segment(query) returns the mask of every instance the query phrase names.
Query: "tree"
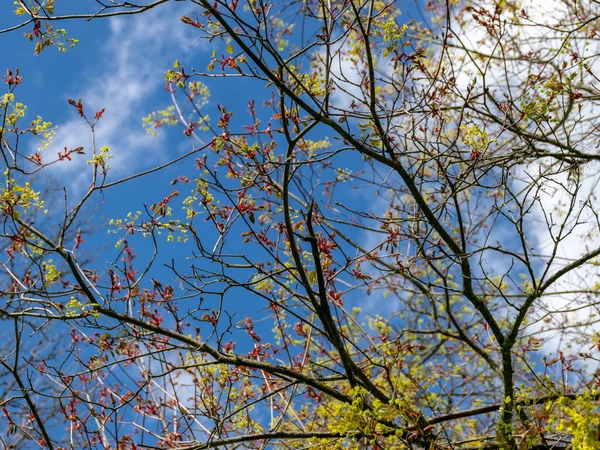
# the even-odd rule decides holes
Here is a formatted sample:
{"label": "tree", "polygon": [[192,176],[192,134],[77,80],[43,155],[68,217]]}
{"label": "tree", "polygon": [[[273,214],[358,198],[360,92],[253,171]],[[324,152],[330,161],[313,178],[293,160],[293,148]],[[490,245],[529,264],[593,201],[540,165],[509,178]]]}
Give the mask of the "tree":
{"label": "tree", "polygon": [[[190,152],[150,171],[112,180],[107,146],[89,149],[90,188],[45,233],[23,213],[43,206],[41,197],[27,180],[30,167],[47,169],[45,152],[25,154],[23,140],[47,133],[43,120],[21,127],[22,107],[13,99],[19,73],[7,72],[8,94],[3,97],[2,145],[6,182],[1,199],[5,240],[19,243],[9,258],[20,258],[36,268],[30,272],[7,271],[13,285],[3,293],[10,305],[2,311],[17,324],[35,323],[34,341],[51,322],[71,331],[62,362],[27,365],[27,356],[15,353],[15,361],[23,361],[20,394],[27,399],[31,417],[13,420],[9,401],[4,409],[9,431],[47,448],[255,448],[594,449],[600,444],[600,417],[597,413],[599,340],[597,328],[600,252],[597,186],[598,17],[595,0],[554,0],[550,6],[508,1],[429,1],[419,19],[405,21],[399,2],[377,0],[227,1],[190,0],[181,22],[215,49],[205,72],[183,67],[178,61],[164,74],[173,106],[145,118],[149,131],[164,125],[178,126],[193,145]],[[109,268],[80,261],[81,234],[65,240],[66,234],[86,223],[80,208],[167,166],[180,171],[161,199],[109,224],[118,252]],[[166,0],[139,5],[111,2],[95,12],[61,16],[53,1],[20,1],[16,11],[23,21],[6,31],[23,28],[38,53],[56,45],[63,50],[77,42],[53,26],[67,19],[139,14],[162,6]],[[222,78],[232,91],[241,79],[255,84],[257,95],[243,111],[207,100],[214,78]],[[48,423],[35,411],[48,398],[59,402],[66,427]],[[84,99],[68,101],[93,132],[104,111],[88,112]],[[60,152],[57,163],[66,164],[84,150],[77,148]],[[55,391],[38,390],[36,379],[52,379]],[[150,248],[149,258],[138,258],[134,248]],[[170,244],[178,246],[174,258],[162,256]]]}

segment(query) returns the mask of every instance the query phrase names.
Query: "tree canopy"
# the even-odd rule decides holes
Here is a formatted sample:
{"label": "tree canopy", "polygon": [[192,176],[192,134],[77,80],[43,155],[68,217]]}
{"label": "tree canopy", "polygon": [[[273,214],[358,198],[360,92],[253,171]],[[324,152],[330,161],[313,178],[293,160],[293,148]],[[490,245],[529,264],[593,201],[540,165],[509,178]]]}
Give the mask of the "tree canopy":
{"label": "tree canopy", "polygon": [[[600,183],[600,8],[597,0],[479,0],[438,0],[410,2],[387,0],[180,0],[181,19],[151,33],[186,31],[190,46],[203,45],[189,66],[174,49],[170,66],[164,68],[166,108],[139,112],[140,124],[152,135],[166,134],[167,159],[137,171],[117,166],[120,149],[109,146],[99,126],[112,115],[110,104],[92,110],[85,98],[65,98],[64,105],[90,134],[85,143],[62,142],[51,119],[32,115],[19,98],[30,82],[16,67],[7,68],[0,102],[3,175],[0,191],[2,269],[0,316],[5,338],[0,356],[2,448],[131,449],[285,448],[290,449],[595,449],[600,447],[599,391]],[[0,33],[24,33],[33,54],[76,51],[79,42],[69,25],[106,20],[145,20],[172,1],[66,3],[52,0],[18,0],[9,11],[12,21]],[[118,196],[126,196],[138,205],[126,215],[104,217]],[[82,189],[55,175],[72,164],[86,181]],[[148,199],[150,184],[162,194]]]}

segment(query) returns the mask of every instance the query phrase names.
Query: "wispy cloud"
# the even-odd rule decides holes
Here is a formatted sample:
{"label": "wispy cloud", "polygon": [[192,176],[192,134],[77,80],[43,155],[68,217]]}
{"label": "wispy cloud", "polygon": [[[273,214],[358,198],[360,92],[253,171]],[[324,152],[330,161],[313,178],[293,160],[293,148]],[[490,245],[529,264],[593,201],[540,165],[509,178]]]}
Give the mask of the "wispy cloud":
{"label": "wispy cloud", "polygon": [[[503,51],[514,52],[509,46],[508,36],[517,36],[520,54],[527,55],[532,51],[535,59],[525,57],[506,60],[506,66],[490,63],[484,58],[469,58],[459,49],[451,50],[458,89],[464,90],[476,77],[475,89],[481,88],[484,77],[487,89],[499,98],[504,93],[508,101],[510,92],[521,92],[529,77],[547,76],[555,72],[551,63],[542,66],[539,61],[556,59],[556,65],[569,58],[565,48],[581,57],[598,54],[598,44],[591,41],[579,48],[579,41],[566,41],[566,31],[570,26],[573,8],[580,6],[565,1],[551,0],[544,2],[528,0],[522,2],[521,19],[527,26],[512,24],[504,15],[506,36],[495,41],[484,27],[472,20],[462,27],[452,24],[460,42],[475,52],[503,57]],[[600,200],[597,195],[600,173],[597,167],[583,167],[578,190],[575,181],[575,167],[570,175],[554,161],[554,174],[549,171],[549,160],[539,160],[526,166],[522,165],[514,175],[516,180],[511,186],[514,192],[533,183],[544,186],[540,191],[530,192],[528,199],[522,192],[520,200],[531,206],[525,218],[525,228],[532,254],[537,254],[535,268],[538,278],[547,270],[545,279],[597,247],[600,240],[597,213],[600,208]],[[562,277],[546,291],[526,331],[547,338],[544,352],[580,352],[577,340],[582,334],[592,334],[600,330],[593,317],[597,312],[593,299],[585,290],[591,291],[600,282],[598,266],[584,264]],[[558,134],[557,138],[589,154],[591,127],[589,120],[600,113],[599,106],[587,101],[577,114],[571,113],[564,126],[553,132]],[[540,334],[541,330],[562,329],[571,335],[551,337],[554,332],[550,331]],[[600,66],[594,59],[587,59],[592,71],[596,71]],[[491,12],[494,8],[493,2],[480,2],[485,7],[486,3]],[[548,145],[540,147],[551,151],[560,151]],[[529,88],[529,95],[535,95],[534,90]],[[515,242],[518,237],[513,227]],[[556,57],[563,51],[564,56]]]}
{"label": "wispy cloud", "polygon": [[[105,108],[105,113],[95,129],[96,146],[110,146],[114,156],[110,163],[112,168],[109,176],[113,179],[165,161],[174,155],[174,144],[167,143],[164,138],[152,138],[141,127],[141,118],[153,110],[164,108],[170,101],[164,90],[163,73],[171,67],[176,56],[185,59],[187,55],[198,53],[203,47],[178,19],[186,12],[181,3],[172,3],[137,16],[111,18],[107,28],[108,35],[98,59],[84,58],[80,71],[87,76],[85,88],[73,91],[62,94],[75,99],[81,98],[87,116],[92,118],[96,111]],[[51,156],[64,148],[85,147],[86,155],[68,163],[55,165],[51,172],[62,179],[69,179],[70,188],[79,192],[87,187],[91,179],[91,170],[85,161],[91,158],[91,131],[84,121],[73,110],[73,119],[61,124],[53,147],[48,150]]]}

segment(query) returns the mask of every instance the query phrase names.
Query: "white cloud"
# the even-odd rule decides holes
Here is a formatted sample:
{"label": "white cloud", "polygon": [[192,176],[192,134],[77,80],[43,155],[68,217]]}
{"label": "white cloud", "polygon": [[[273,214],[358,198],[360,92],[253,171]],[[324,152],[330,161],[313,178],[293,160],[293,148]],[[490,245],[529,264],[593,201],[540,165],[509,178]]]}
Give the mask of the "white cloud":
{"label": "white cloud", "polygon": [[[114,156],[110,161],[111,169],[108,179],[115,179],[161,163],[174,156],[178,149],[160,138],[152,138],[141,128],[142,117],[154,110],[168,106],[170,99],[164,90],[164,72],[171,67],[177,56],[185,58],[190,52],[196,52],[203,48],[196,38],[178,18],[186,12],[180,2],[159,7],[140,15],[110,19],[108,37],[97,62],[83,67],[81,71],[88,77],[84,89],[67,92],[64,96],[76,99],[81,98],[87,117],[92,118],[102,107],[106,110],[95,130],[95,139],[97,147],[108,145]],[[63,124],[58,124],[59,128],[53,147],[47,150],[48,155],[54,155],[65,146],[69,149],[84,145],[86,156],[75,155],[73,161],[53,166],[51,172],[56,177],[69,180],[69,187],[78,193],[87,188],[91,180],[91,167],[85,163],[91,158],[91,132],[84,120],[73,111],[74,118]],[[158,100],[155,104],[151,99],[158,95]]]}
{"label": "white cloud", "polygon": [[[581,8],[580,15],[588,7],[594,7],[588,2],[573,3],[556,0],[543,2],[528,0],[519,5],[520,25],[512,23],[507,12],[502,15],[504,35],[498,39],[491,37],[483,26],[469,17],[462,28],[455,20],[452,27],[457,36],[451,40],[456,44],[460,43],[469,49],[472,60],[460,49],[452,50],[452,56],[447,60],[455,62],[457,89],[464,93],[474,77],[478,78],[475,90],[480,95],[483,91],[483,81],[495,99],[509,99],[522,93],[528,77],[543,77],[546,81],[565,60],[570,68],[563,73],[565,78],[578,71],[576,64],[571,68],[569,61],[575,51],[579,58],[591,57],[586,61],[594,72],[600,69],[600,64],[595,56],[600,49],[597,40],[587,40],[586,31],[580,29],[574,30],[582,39],[567,34],[565,30],[572,28],[573,8]],[[573,199],[575,184],[566,171],[566,163],[559,169],[555,159],[551,169],[546,158],[535,162],[521,166],[515,175],[520,180],[513,183],[511,187],[515,192],[537,179],[540,190],[521,195],[521,199],[532,206],[525,218],[525,228],[533,254],[537,254],[535,267],[538,278],[547,270],[546,278],[598,246],[600,242],[597,212],[600,208],[600,200],[596,195],[600,181],[600,171],[594,163],[583,167],[580,187]],[[597,266],[586,264],[564,276],[547,291],[525,331],[549,339],[543,349],[548,352],[559,350],[566,352],[590,351],[577,343],[579,337],[600,331],[600,326],[594,323],[598,309],[593,303],[600,301],[598,294],[592,295],[580,292],[593,289],[600,281],[600,272]],[[579,112],[576,105],[564,126],[550,133],[550,125],[543,125],[545,132],[562,144],[567,142],[578,150],[593,153],[591,147],[597,144],[590,118],[599,116],[600,107],[588,100]],[[477,56],[477,52],[502,58],[506,54],[513,57],[505,61],[506,66]],[[475,13],[483,22],[487,18],[476,10],[482,6],[494,11],[494,2],[482,1],[477,3]],[[540,330],[557,329],[566,326],[573,326],[565,337],[552,332],[540,335]],[[560,148],[549,144],[539,144],[540,149],[560,153]],[[490,130],[498,131],[500,126],[490,121]],[[519,46],[509,40],[512,35]],[[527,97],[522,97],[516,103],[524,101]],[[515,242],[518,237],[513,227]],[[530,95],[535,95],[531,88]]]}

